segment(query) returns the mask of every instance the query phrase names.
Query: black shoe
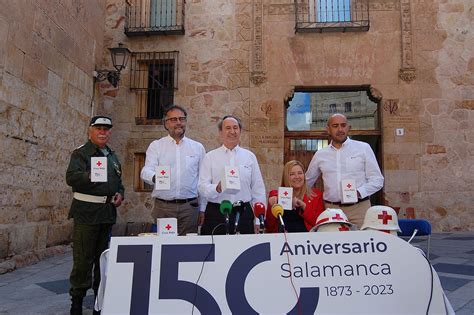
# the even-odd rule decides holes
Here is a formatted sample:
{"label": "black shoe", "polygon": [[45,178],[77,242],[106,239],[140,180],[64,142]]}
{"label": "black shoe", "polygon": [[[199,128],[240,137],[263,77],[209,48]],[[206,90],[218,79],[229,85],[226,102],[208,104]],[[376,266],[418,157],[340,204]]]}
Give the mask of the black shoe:
{"label": "black shoe", "polygon": [[95,315],[100,315],[101,313],[101,311],[97,311],[94,309],[92,314]]}
{"label": "black shoe", "polygon": [[83,302],[83,297],[72,297],[71,300],[72,302],[70,311],[70,315],[81,315],[83,314],[83,310],[82,306]]}

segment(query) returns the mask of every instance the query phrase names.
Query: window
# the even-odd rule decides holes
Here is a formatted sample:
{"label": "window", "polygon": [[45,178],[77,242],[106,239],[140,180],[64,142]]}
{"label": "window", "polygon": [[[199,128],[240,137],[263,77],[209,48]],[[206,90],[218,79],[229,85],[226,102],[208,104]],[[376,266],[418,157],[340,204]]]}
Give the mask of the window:
{"label": "window", "polygon": [[184,8],[185,0],[125,0],[125,33],[127,36],[150,35],[161,35],[175,34],[184,35]]}
{"label": "window", "polygon": [[350,0],[316,0],[310,8],[310,15],[315,17],[317,22],[343,22],[351,20],[350,13]]}
{"label": "window", "polygon": [[348,31],[368,31],[369,27],[369,0],[295,0],[296,12],[296,32],[312,32],[339,31],[343,32]]}
{"label": "window", "polygon": [[135,92],[137,108],[136,124],[153,124],[160,123],[163,116],[163,109],[172,104],[174,100],[174,90],[177,89],[178,59],[178,52],[148,52],[132,53],[131,78],[130,89]]}
{"label": "window", "polygon": [[150,21],[150,27],[168,27],[172,26],[176,24],[176,0],[151,0]]}
{"label": "window", "polygon": [[345,108],[344,112],[345,110],[345,114],[346,113],[352,112],[352,103],[350,102],[345,102],[344,106]]}
{"label": "window", "polygon": [[378,125],[378,104],[372,101],[368,92],[362,88],[355,90],[341,91],[299,92],[295,92],[293,98],[288,104],[286,115],[286,129],[289,131],[298,131],[315,130],[324,131],[329,115],[339,112],[345,114],[350,121],[353,129],[364,130],[369,130],[376,129]]}
{"label": "window", "polygon": [[142,180],[141,181],[140,174],[141,170],[145,164],[145,157],[146,157],[145,153],[135,153],[134,158],[134,190],[138,192],[148,192],[153,190],[153,186],[146,183]]}

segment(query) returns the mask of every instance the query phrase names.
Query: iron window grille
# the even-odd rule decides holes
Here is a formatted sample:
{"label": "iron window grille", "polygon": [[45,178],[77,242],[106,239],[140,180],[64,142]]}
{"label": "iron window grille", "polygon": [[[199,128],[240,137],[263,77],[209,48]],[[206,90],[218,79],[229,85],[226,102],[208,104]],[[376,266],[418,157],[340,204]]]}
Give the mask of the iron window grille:
{"label": "iron window grille", "polygon": [[137,105],[136,124],[160,124],[163,117],[163,109],[174,103],[174,90],[178,88],[178,61],[179,51],[172,51],[170,52],[134,52],[131,56],[130,81],[130,89],[135,92],[135,102]]}
{"label": "iron window grille", "polygon": [[296,28],[296,32],[332,32],[361,31],[368,31],[370,26],[369,15],[369,0],[295,0]]}
{"label": "iron window grille", "polygon": [[185,0],[126,0],[125,21],[125,33],[127,36],[150,35],[154,34],[171,35],[169,34],[180,35],[184,34]]}

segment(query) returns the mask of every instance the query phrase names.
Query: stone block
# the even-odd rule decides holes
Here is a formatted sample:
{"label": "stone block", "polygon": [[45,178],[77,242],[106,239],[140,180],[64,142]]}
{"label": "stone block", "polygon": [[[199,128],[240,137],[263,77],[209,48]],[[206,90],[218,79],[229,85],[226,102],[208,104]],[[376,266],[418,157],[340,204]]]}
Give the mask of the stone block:
{"label": "stone block", "polygon": [[46,247],[47,227],[47,223],[27,223],[20,226],[16,226],[11,230],[10,239],[10,253],[8,254],[16,255],[21,253],[30,252],[36,249],[44,248]]}
{"label": "stone block", "polygon": [[0,206],[0,224],[21,224],[25,222],[26,218],[25,211],[19,206]]}
{"label": "stone block", "polygon": [[12,44],[11,43],[7,43],[6,47],[5,66],[5,71],[18,78],[21,78],[22,75],[24,59],[25,53]]}
{"label": "stone block", "polygon": [[6,49],[7,45],[7,41],[9,29],[9,25],[7,21],[0,16],[0,70],[4,67],[5,63]]}
{"label": "stone block", "polygon": [[[0,275],[3,274],[10,272],[16,269],[16,264],[14,260],[6,260],[8,261],[1,262],[0,265]],[[0,258],[2,257],[1,255]]]}
{"label": "stone block", "polygon": [[24,61],[23,74],[23,78],[26,83],[36,87],[39,89],[46,91],[47,84],[48,80],[48,69],[43,65],[36,60],[33,59],[26,55]]}
{"label": "stone block", "polygon": [[[8,256],[9,250],[9,228],[5,225],[0,225],[0,259],[2,259],[7,256]],[[1,271],[0,273],[1,275]]]}
{"label": "stone block", "polygon": [[50,224],[48,227],[47,239],[46,246],[48,247],[61,244],[69,243],[72,240],[73,222],[71,221],[64,221],[58,224]]}
{"label": "stone block", "polygon": [[50,217],[50,212],[53,211],[49,208],[36,208],[26,211],[26,220],[29,222],[35,222],[48,221]]}
{"label": "stone block", "polygon": [[385,179],[384,190],[387,192],[402,191],[413,192],[418,191],[419,187],[419,171],[409,170],[403,170],[405,171],[397,170],[386,170],[384,173]]}
{"label": "stone block", "polygon": [[446,153],[446,148],[444,146],[440,145],[427,145],[426,149],[426,153],[429,154],[442,154]]}

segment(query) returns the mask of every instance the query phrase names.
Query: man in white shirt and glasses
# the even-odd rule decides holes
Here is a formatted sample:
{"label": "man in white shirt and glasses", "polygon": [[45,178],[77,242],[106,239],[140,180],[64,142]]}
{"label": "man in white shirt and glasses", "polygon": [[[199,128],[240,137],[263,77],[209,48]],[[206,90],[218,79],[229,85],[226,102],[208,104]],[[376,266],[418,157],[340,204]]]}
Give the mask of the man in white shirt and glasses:
{"label": "man in white shirt and glasses", "polygon": [[[242,128],[242,124],[239,118],[229,115],[224,117],[218,122],[219,135],[224,145],[207,153],[202,162],[199,181],[199,192],[207,199],[207,206],[205,212],[201,212],[199,221],[202,223],[201,234],[205,235],[216,234],[226,234],[225,219],[224,215],[219,211],[221,202],[227,200],[235,205],[238,204],[241,211],[240,218],[237,228],[241,234],[253,234],[256,230],[254,223],[255,218],[253,212],[252,205],[258,202],[266,203],[265,187],[256,156],[250,151],[239,146]],[[221,181],[226,166],[238,168],[240,183],[240,190],[236,191],[223,191],[223,185]],[[234,210],[230,216],[230,235],[235,232],[234,226],[236,214]]]}
{"label": "man in white shirt and glasses", "polygon": [[[147,148],[145,164],[141,172],[141,179],[153,186],[152,196],[155,200],[152,216],[154,220],[158,218],[177,218],[179,235],[185,235],[189,233],[197,233],[199,206],[205,207],[205,202],[202,198],[198,202],[198,191],[197,187],[199,175],[199,166],[205,154],[205,150],[202,144],[185,136],[187,117],[187,112],[182,106],[172,105],[164,111],[164,126],[169,135],[153,142]],[[166,176],[160,176],[157,171]],[[160,180],[156,183],[158,176]]]}
{"label": "man in white shirt and glasses", "polygon": [[[351,127],[346,118],[343,114],[337,113],[330,116],[328,120],[326,129],[331,139],[331,143],[326,147],[317,151],[313,157],[306,173],[306,178],[309,186],[312,187],[317,179],[322,175],[324,186],[324,191],[323,196],[325,204],[325,208],[338,208],[342,209],[349,219],[350,222],[355,224],[359,227],[362,225],[366,211],[371,205],[369,197],[378,191],[383,187],[384,179],[373,151],[369,144],[348,138],[348,133]],[[357,197],[357,201],[350,203],[343,203],[341,180],[347,180],[355,182]]]}

